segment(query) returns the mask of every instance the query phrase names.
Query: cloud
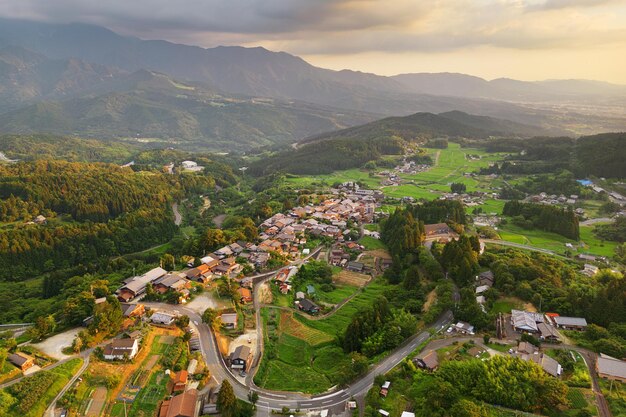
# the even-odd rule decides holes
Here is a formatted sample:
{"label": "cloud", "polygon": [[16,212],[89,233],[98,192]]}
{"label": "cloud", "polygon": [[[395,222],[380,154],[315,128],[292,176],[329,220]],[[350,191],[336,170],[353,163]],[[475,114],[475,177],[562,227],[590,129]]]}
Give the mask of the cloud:
{"label": "cloud", "polygon": [[154,39],[164,39],[209,47],[221,44],[261,45],[270,49],[283,50],[297,54],[350,54],[374,52],[413,52],[438,53],[484,46],[521,50],[570,48],[595,46],[603,47],[626,39],[626,0],[432,0],[427,2],[410,0],[106,0],[22,0],[0,3],[0,16],[31,19],[58,23],[83,22],[103,25],[121,33]]}

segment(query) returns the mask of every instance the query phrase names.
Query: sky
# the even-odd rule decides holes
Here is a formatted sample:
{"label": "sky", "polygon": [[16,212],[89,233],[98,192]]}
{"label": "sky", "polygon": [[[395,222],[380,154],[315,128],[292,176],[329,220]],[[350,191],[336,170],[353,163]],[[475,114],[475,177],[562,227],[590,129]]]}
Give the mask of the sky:
{"label": "sky", "polygon": [[0,0],[0,16],[58,23],[81,22],[102,25],[122,34],[148,39],[160,39],[206,47],[222,45],[261,46],[274,51],[283,51],[300,56],[314,65],[334,69],[350,69],[386,75],[415,72],[461,72],[489,79],[505,77],[527,80],[584,78],[626,84],[626,0]]}

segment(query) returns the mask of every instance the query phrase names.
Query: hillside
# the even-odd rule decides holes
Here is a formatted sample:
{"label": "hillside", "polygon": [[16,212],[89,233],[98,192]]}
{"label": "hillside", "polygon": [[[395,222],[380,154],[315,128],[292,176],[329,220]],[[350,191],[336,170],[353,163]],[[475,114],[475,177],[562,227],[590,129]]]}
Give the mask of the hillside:
{"label": "hillside", "polygon": [[[316,67],[298,57],[282,52],[274,52],[261,48],[226,47],[204,48],[156,40],[145,40],[119,35],[103,27],[81,24],[52,24],[0,18],[0,47],[10,45],[19,46],[56,59],[66,60],[71,58],[132,72],[144,69],[165,73],[176,79],[206,83],[214,90],[239,95],[301,101],[353,111],[360,111],[392,116],[403,116],[418,112],[440,113],[455,110],[510,120],[551,129],[553,134],[589,134],[626,128],[626,117],[623,111],[625,95],[618,86],[584,81],[548,81],[541,83],[528,83],[512,80],[500,80],[488,81],[464,75],[434,74],[411,74],[394,77],[388,77],[348,70],[334,71]],[[589,106],[589,97],[609,94],[611,100]],[[567,98],[567,106],[553,106],[546,103]]]}
{"label": "hillside", "polygon": [[[316,105],[269,99],[257,99],[224,95],[202,85],[178,82],[163,74],[146,71],[138,71],[92,89],[94,93],[64,100],[42,101],[0,115],[0,131],[7,133],[27,134],[38,133],[66,134],[102,138],[133,138],[176,145],[189,148],[205,146],[215,150],[247,149],[260,146],[294,142],[299,138],[326,131],[343,128],[375,119],[374,115],[358,112],[347,112]],[[99,93],[98,88],[109,92]]]}
{"label": "hillside", "polygon": [[300,142],[298,147],[276,155],[268,159],[253,164],[250,168],[251,173],[261,175],[277,171],[301,174],[318,174],[327,173],[337,170],[359,167],[369,161],[378,159],[384,155],[403,153],[403,142],[418,139],[424,140],[436,137],[454,137],[487,138],[491,136],[504,136],[527,137],[543,133],[542,129],[498,119],[471,115],[460,112],[452,112],[443,114],[419,113],[404,117],[390,117],[363,125],[310,137]]}

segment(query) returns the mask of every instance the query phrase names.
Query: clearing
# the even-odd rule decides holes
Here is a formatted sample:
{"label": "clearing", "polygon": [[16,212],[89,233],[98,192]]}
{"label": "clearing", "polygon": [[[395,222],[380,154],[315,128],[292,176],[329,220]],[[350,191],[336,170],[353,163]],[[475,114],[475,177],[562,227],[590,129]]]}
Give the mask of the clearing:
{"label": "clearing", "polygon": [[367,275],[346,270],[343,270],[337,274],[333,275],[333,282],[339,284],[343,284],[362,288],[371,280],[371,276]]}

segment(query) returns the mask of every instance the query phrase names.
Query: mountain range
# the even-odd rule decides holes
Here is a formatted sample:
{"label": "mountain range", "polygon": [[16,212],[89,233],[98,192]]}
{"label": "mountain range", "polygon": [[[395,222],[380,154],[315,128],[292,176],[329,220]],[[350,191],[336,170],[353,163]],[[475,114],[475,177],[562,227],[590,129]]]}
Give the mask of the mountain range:
{"label": "mountain range", "polygon": [[593,81],[575,80],[528,82],[504,79],[490,81],[462,74],[409,74],[387,77],[355,71],[334,71],[316,67],[293,55],[259,48],[228,47],[204,48],[119,35],[105,28],[82,24],[52,24],[0,18],[0,131],[22,133],[45,132],[104,137],[137,137],[223,149],[243,149],[260,145],[275,145],[294,141],[323,132],[361,124],[386,116],[402,116],[420,112],[440,113],[454,111],[505,119],[520,124],[538,127],[542,133],[558,135],[574,135],[626,129],[626,87]]}

